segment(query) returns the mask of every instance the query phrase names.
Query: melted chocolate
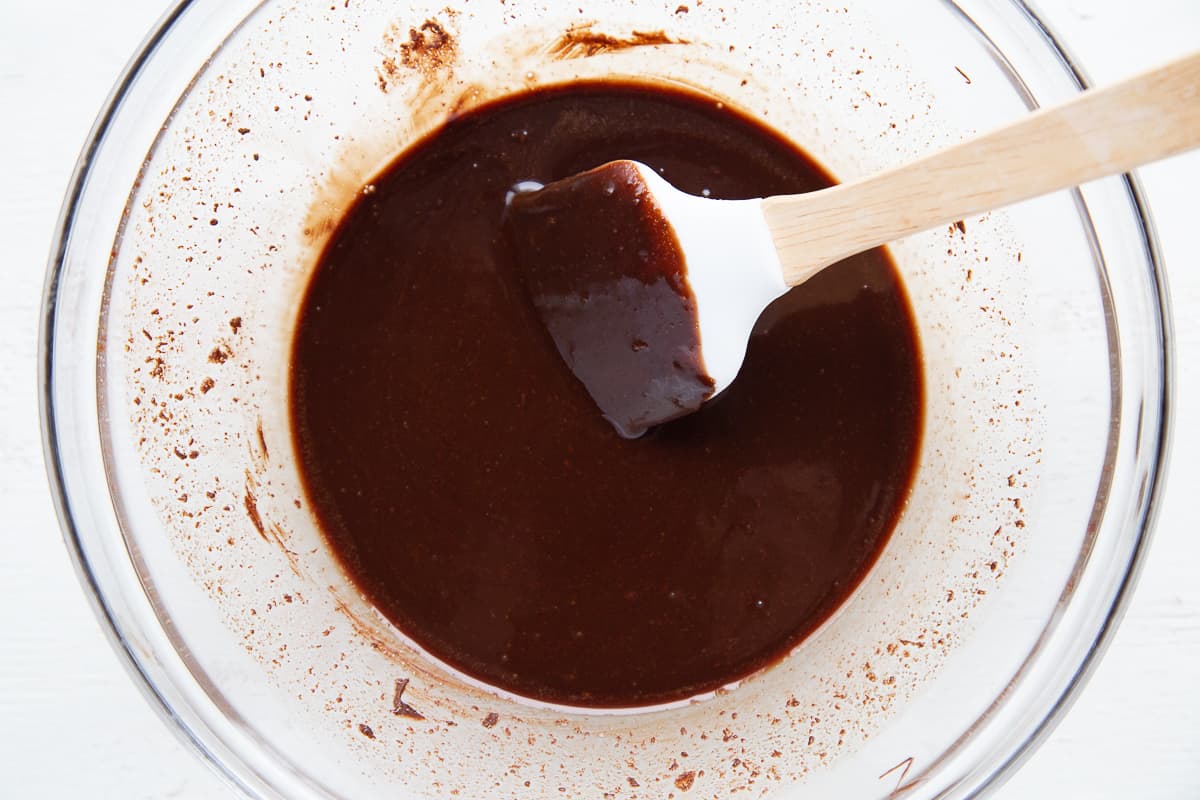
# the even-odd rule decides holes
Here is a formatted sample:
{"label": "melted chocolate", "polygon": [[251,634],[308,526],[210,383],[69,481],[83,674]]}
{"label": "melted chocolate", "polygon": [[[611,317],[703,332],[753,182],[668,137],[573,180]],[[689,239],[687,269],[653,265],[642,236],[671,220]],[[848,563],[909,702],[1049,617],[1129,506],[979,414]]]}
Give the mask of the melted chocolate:
{"label": "melted chocolate", "polygon": [[537,190],[518,193],[511,200],[507,222],[522,278],[562,358],[592,396],[603,415],[627,438],[637,438],[653,425],[693,412],[713,395],[715,383],[703,364],[695,296],[688,282],[686,261],[675,233],[634,165],[624,160],[559,181]]}
{"label": "melted chocolate", "polygon": [[459,116],[396,159],[342,220],[312,278],[299,316],[292,361],[292,419],[306,490],[328,541],[354,582],[389,619],[430,653],[482,681],[539,700],[597,707],[635,706],[683,699],[732,682],[780,659],[842,603],[877,558],[907,497],[919,440],[922,402],[918,352],[910,309],[885,252],[865,253],[787,293],[760,317],[738,381],[695,413],[654,429],[637,441],[618,438],[568,370],[525,294],[502,224],[506,190],[523,179],[546,183],[625,157],[648,163],[685,192],[735,198],[808,191],[832,182],[801,150],[751,120],[696,94],[639,85],[596,82],[517,95]]}

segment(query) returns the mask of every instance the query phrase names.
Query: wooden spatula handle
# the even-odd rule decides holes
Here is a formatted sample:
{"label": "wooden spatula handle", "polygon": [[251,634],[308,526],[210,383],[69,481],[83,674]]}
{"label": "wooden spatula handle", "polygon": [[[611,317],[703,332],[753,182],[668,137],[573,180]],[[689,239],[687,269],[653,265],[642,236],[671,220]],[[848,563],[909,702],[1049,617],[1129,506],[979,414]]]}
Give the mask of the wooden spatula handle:
{"label": "wooden spatula handle", "polygon": [[787,284],[796,286],[824,267],[856,253],[917,232],[1046,193],[1123,171],[1200,145],[1200,52],[1108,88],[1088,91],[1062,105],[1035,112],[1017,122],[872,177],[811,194],[765,198],[763,209],[781,259]]}

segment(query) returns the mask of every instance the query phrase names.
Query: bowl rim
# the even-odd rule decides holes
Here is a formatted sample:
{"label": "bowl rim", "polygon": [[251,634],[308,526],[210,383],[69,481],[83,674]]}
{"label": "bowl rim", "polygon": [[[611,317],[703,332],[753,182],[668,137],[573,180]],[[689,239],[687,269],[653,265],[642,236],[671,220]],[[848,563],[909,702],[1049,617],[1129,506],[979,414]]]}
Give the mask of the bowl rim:
{"label": "bowl rim", "polygon": [[[52,497],[66,549],[95,616],[127,673],[163,722],[212,769],[234,787],[250,796],[262,796],[243,761],[235,765],[215,752],[195,724],[194,714],[179,711],[156,685],[111,599],[105,595],[83,541],[84,535],[69,498],[54,385],[57,360],[54,343],[59,316],[59,288],[72,234],[90,171],[120,112],[123,101],[163,43],[188,11],[206,0],[175,0],[152,27],[118,77],[89,132],[74,167],[52,237],[43,290],[38,339],[38,394],[43,455]],[[1133,550],[1118,581],[1113,600],[1091,642],[1062,691],[1024,739],[998,761],[970,791],[970,797],[994,790],[1010,778],[1049,736],[1079,696],[1114,637],[1140,575],[1161,504],[1170,452],[1174,413],[1175,375],[1174,327],[1168,287],[1157,231],[1139,179],[1129,172],[1118,178],[1139,225],[1150,274],[1152,297],[1158,314],[1157,351],[1161,357],[1161,402],[1157,412],[1159,424],[1149,445],[1154,453],[1133,518],[1137,529]],[[1006,0],[1040,38],[1079,92],[1093,85],[1067,45],[1025,0]],[[938,0],[964,17],[976,31],[980,29],[954,0]],[[267,0],[254,3],[247,16],[256,12]]]}
{"label": "bowl rim", "polygon": [[[1161,355],[1161,403],[1158,410],[1160,422],[1153,444],[1155,454],[1147,480],[1147,487],[1139,504],[1136,543],[1117,588],[1112,604],[1084,656],[1058,698],[1053,702],[1042,719],[1008,757],[1000,761],[991,774],[970,796],[977,797],[995,790],[1012,777],[1050,736],[1079,697],[1111,644],[1128,608],[1142,571],[1160,511],[1170,457],[1175,405],[1175,344],[1173,311],[1158,233],[1139,176],[1129,171],[1119,176],[1124,190],[1134,210],[1148,260],[1159,324],[1158,351]],[[1071,49],[1025,0],[1009,0],[1035,28],[1079,91],[1091,89],[1094,83]],[[1077,187],[1075,191],[1077,203],[1087,209]],[[956,0],[945,0],[953,6]]]}

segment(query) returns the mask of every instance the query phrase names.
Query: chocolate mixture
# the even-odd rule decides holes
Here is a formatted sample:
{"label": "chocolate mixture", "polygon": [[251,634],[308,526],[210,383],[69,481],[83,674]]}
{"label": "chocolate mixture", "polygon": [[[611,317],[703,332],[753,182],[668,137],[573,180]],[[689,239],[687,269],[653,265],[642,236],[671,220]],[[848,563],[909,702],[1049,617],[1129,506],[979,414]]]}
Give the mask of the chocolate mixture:
{"label": "chocolate mixture", "polygon": [[694,411],[713,395],[715,383],[703,364],[696,298],[687,280],[687,264],[676,235],[633,163],[621,161],[530,191],[517,192],[510,201],[507,223],[522,281],[565,363],[587,389],[602,413],[626,438],[640,437],[652,424],[668,421]]}
{"label": "chocolate mixture", "polygon": [[701,96],[673,89],[607,82],[528,92],[466,113],[401,155],[343,218],[312,278],[299,318],[292,363],[292,418],[307,494],[332,547],[357,585],[396,626],[437,658],[487,683],[539,700],[597,707],[635,706],[683,699],[737,680],[785,655],[848,596],[881,551],[910,488],[921,424],[921,377],[913,320],[892,266],[882,250],[861,255],[784,295],[761,316],[737,382],[698,411],[629,441],[618,437],[559,355],[524,290],[503,225],[506,191],[522,179],[547,183],[623,157],[646,162],[684,192],[730,198],[801,192],[832,183],[804,153],[757,123]]}

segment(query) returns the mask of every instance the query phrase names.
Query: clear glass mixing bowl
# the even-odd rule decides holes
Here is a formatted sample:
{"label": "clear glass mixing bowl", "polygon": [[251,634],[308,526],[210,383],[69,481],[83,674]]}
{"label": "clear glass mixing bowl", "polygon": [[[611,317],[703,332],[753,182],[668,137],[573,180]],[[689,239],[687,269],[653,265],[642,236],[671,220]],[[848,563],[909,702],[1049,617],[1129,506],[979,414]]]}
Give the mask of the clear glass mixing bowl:
{"label": "clear glass mixing bowl", "polygon": [[1085,81],[1040,20],[1021,3],[996,0],[819,3],[703,2],[461,3],[198,0],[175,7],[131,63],[85,147],[64,210],[46,287],[41,377],[46,451],[66,538],[97,611],[145,692],[174,728],[247,794],[270,797],[620,797],[707,796],[966,797],[1008,774],[1064,710],[1114,629],[1145,547],[1165,458],[1170,366],[1167,300],[1149,219],[1132,178],[1112,178],[905,240],[893,248],[918,317],[926,365],[927,427],[913,496],[880,562],[836,616],[783,662],[713,697],[667,708],[604,714],[535,705],[473,684],[420,652],[355,593],[323,546],[300,489],[285,412],[287,351],[299,291],[333,220],[389,156],[450,114],[521,87],[616,74],[686,84],[753,113],[793,137],[844,180],[887,166],[1078,92]]}

